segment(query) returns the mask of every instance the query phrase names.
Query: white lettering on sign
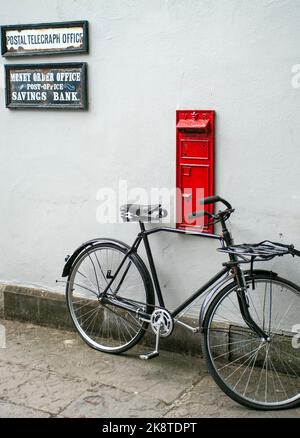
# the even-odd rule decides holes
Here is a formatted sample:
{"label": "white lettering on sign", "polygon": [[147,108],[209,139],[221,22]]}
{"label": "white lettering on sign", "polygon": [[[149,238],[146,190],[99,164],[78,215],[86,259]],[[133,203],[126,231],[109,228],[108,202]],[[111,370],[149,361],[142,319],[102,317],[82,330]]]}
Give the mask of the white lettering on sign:
{"label": "white lettering on sign", "polygon": [[45,92],[13,92],[12,95],[12,101],[18,102],[27,101],[46,101],[47,99],[47,93]]}
{"label": "white lettering on sign", "polygon": [[53,95],[53,100],[56,101],[78,101],[81,100],[77,97],[78,93],[76,92],[54,92]]}
{"label": "white lettering on sign", "polygon": [[48,73],[45,74],[40,72],[35,72],[37,73],[33,73],[33,81],[38,82],[53,82],[54,80],[54,74],[52,72]]}
{"label": "white lettering on sign", "polygon": [[16,82],[27,82],[31,81],[31,73],[11,73],[11,81]]}
{"label": "white lettering on sign", "polygon": [[26,51],[45,50],[55,50],[71,48],[76,49],[82,48],[83,42],[83,27],[68,27],[64,28],[31,29],[17,30],[6,30],[6,43],[8,51],[17,51],[21,49]]}
{"label": "white lettering on sign", "polygon": [[55,73],[51,72],[45,73],[39,72],[29,73],[25,72],[11,73],[11,81],[14,82],[54,82],[55,80],[58,82],[81,82],[81,72],[67,72],[59,72]]}
{"label": "white lettering on sign", "polygon": [[79,72],[58,72],[56,76],[56,80],[59,81],[80,81],[81,79],[81,73]]}

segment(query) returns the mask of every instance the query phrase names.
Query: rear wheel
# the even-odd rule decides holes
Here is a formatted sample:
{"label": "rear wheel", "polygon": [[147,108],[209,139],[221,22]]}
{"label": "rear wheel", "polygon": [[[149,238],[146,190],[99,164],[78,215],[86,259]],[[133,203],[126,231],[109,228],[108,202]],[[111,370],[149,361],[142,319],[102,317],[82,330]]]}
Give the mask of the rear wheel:
{"label": "rear wheel", "polygon": [[262,339],[246,325],[242,317],[237,298],[237,287],[234,283],[229,285],[219,292],[208,308],[203,323],[202,349],[207,361],[210,372],[215,381],[226,394],[236,401],[248,407],[265,410],[272,410],[294,407],[300,405],[300,301],[300,288],[290,282],[279,277],[273,277],[271,273],[264,275],[255,275],[254,288],[251,279],[247,280],[248,285],[247,294],[249,305],[249,311],[253,319],[269,336],[269,342]]}
{"label": "rear wheel", "polygon": [[[76,260],[70,272],[66,289],[67,302],[72,320],[79,334],[88,345],[100,351],[112,353],[122,353],[135,345],[143,336],[149,324],[140,319],[138,312],[151,313],[154,303],[154,296],[152,284],[148,271],[140,258],[134,254],[129,256],[107,292],[107,296],[110,302],[101,302],[101,295],[115,273],[128,250],[110,242],[89,246]],[[132,310],[125,310],[117,305],[125,302]]]}

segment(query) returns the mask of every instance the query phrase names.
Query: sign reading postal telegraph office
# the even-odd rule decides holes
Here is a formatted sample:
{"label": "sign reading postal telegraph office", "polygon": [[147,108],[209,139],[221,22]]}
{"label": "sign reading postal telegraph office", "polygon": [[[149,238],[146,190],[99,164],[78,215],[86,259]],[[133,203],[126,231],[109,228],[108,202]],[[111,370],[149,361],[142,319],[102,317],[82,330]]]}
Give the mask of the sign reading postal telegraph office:
{"label": "sign reading postal telegraph office", "polygon": [[26,108],[61,109],[87,109],[87,92],[86,73],[87,67],[86,63],[66,63],[56,64],[42,64],[28,65],[22,64],[5,66],[6,78],[6,106],[11,109]]}
{"label": "sign reading postal telegraph office", "polygon": [[60,54],[68,52],[73,53],[88,53],[88,21],[77,21],[75,22],[51,23],[43,24],[1,26],[1,49],[2,55],[6,57],[30,55],[49,55]]}

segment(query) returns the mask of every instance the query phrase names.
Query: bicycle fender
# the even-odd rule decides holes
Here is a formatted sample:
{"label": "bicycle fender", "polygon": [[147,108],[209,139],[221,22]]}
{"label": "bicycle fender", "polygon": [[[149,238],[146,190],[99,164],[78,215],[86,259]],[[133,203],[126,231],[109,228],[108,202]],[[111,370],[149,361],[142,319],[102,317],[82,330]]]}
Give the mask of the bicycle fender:
{"label": "bicycle fender", "polygon": [[125,249],[130,249],[130,246],[120,240],[108,238],[97,238],[88,241],[82,244],[75,250],[71,256],[67,258],[66,263],[63,270],[62,277],[66,277],[69,276],[70,271],[75,261],[78,257],[87,247],[95,245],[96,243],[100,243],[107,242],[114,243]]}
{"label": "bicycle fender", "polygon": [[[200,311],[199,322],[200,320],[200,327],[202,327],[202,323],[204,319],[206,311],[207,308],[209,304],[214,297],[229,281],[234,279],[234,278],[233,274],[226,279],[226,282],[218,287],[217,289],[213,289],[205,298],[201,306]],[[276,272],[272,272],[268,270],[258,269],[254,269],[253,271],[249,270],[243,272],[246,278],[251,278],[251,274],[252,272],[255,277],[255,275],[264,274],[269,274],[274,278],[279,276]]]}
{"label": "bicycle fender", "polygon": [[[269,270],[257,269],[253,269],[253,273],[254,275],[265,274],[269,274],[273,277],[278,277],[278,274]],[[243,273],[247,276],[250,276],[251,278],[251,270],[248,270]]]}

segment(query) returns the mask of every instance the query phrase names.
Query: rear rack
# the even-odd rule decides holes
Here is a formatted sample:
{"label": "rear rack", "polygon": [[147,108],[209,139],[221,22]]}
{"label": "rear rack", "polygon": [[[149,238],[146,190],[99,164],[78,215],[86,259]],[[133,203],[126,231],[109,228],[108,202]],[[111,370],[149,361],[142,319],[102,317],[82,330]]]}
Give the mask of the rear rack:
{"label": "rear rack", "polygon": [[234,245],[226,247],[218,248],[218,251],[234,255],[240,258],[239,263],[249,263],[255,261],[267,261],[272,259],[277,256],[282,256],[287,254],[291,254],[293,256],[300,256],[300,252],[295,249],[293,245],[286,245],[266,240],[260,243],[252,244],[244,244]]}

